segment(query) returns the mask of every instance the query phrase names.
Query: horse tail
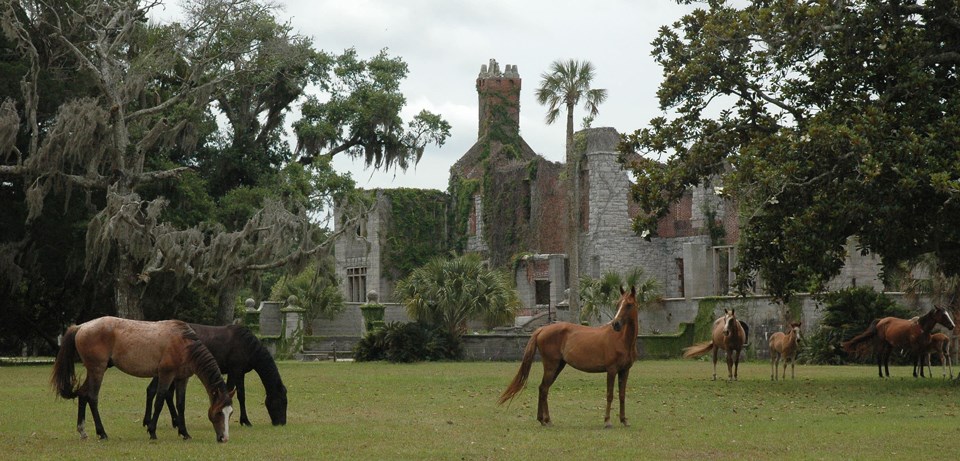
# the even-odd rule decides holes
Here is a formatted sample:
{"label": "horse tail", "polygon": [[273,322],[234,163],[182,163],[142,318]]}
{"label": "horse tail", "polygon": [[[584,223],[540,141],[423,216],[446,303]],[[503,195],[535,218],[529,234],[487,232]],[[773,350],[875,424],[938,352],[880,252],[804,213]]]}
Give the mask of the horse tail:
{"label": "horse tail", "polygon": [[521,364],[517,373],[510,384],[500,397],[498,401],[501,405],[516,396],[525,386],[535,355],[537,348],[537,339],[542,329],[537,329],[531,336],[524,350]]}
{"label": "horse tail", "polygon": [[698,357],[705,354],[710,351],[715,347],[713,341],[707,341],[683,349],[683,358],[693,358]]}
{"label": "horse tail", "polygon": [[745,347],[749,345],[750,337],[749,331],[750,331],[749,325],[745,322],[741,320],[738,320],[738,321],[742,328],[744,332],[744,342],[743,346]]}
{"label": "horse tail", "polygon": [[865,331],[847,341],[841,343],[842,348],[848,353],[854,353],[857,345],[863,342],[871,339],[877,335],[877,325],[880,319],[875,319]]}
{"label": "horse tail", "polygon": [[75,372],[75,364],[77,360],[77,353],[75,339],[79,327],[75,325],[71,325],[66,331],[61,339],[61,344],[54,365],[51,379],[51,383],[59,397],[67,399],[72,399],[77,397],[77,380]]}

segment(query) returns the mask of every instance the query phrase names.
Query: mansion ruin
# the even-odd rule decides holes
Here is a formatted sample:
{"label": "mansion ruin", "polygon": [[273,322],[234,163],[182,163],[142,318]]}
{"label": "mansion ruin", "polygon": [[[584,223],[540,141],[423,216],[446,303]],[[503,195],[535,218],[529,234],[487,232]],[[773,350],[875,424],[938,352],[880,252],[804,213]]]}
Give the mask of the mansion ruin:
{"label": "mansion ruin", "polygon": [[[502,72],[495,59],[482,67],[475,82],[479,99],[477,142],[450,168],[450,188],[445,193],[449,210],[464,202],[469,209],[461,219],[448,213],[446,240],[453,251],[481,253],[495,267],[513,266],[518,293],[525,307],[525,318],[543,317],[542,321],[567,320],[562,309],[568,277],[566,259],[566,199],[561,184],[564,165],[544,159],[519,134],[519,98],[522,80],[516,65],[507,65]],[[580,276],[597,278],[608,272],[625,273],[637,267],[658,281],[663,298],[660,308],[641,313],[641,333],[673,332],[697,315],[697,299],[729,295],[737,256],[735,250],[739,232],[736,206],[718,195],[712,186],[693,188],[672,206],[671,213],[659,222],[657,236],[647,240],[634,233],[631,220],[640,210],[630,197],[630,178],[619,162],[616,147],[621,137],[615,128],[593,128],[577,132],[577,146],[584,154],[578,177],[581,192]],[[337,271],[343,282],[344,294],[348,302],[363,303],[367,292],[377,291],[382,301],[390,302],[395,280],[391,280],[383,257],[389,246],[404,244],[389,237],[392,208],[387,191],[375,191],[379,205],[357,232],[346,232],[336,244]],[[870,286],[882,291],[878,259],[851,251],[844,272],[831,283],[833,287]],[[758,292],[749,309],[748,320],[759,326],[754,334],[781,330],[783,309]],[[813,300],[803,300],[804,327],[816,323],[817,312]]]}

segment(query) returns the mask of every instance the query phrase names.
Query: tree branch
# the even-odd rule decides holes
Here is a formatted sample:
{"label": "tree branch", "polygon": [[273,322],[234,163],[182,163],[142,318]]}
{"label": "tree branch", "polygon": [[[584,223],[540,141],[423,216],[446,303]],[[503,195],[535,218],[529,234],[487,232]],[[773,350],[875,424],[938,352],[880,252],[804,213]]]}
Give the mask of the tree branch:
{"label": "tree branch", "polygon": [[354,147],[361,145],[358,135],[353,138],[353,139],[335,148],[324,154],[315,154],[317,155],[307,154],[302,157],[297,161],[303,165],[310,165],[317,156],[324,155],[332,157],[339,153],[346,151]]}
{"label": "tree branch", "polygon": [[183,173],[187,171],[193,171],[192,167],[185,166],[183,167],[179,167],[168,170],[162,170],[142,173],[136,176],[133,180],[134,184],[147,184],[159,181],[178,177]]}

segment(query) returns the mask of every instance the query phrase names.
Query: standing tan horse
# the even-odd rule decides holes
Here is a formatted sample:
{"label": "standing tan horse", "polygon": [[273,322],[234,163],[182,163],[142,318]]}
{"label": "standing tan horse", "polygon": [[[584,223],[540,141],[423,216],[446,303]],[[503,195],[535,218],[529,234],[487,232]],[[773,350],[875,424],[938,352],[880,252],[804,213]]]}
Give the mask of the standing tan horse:
{"label": "standing tan horse", "polygon": [[[914,364],[918,363],[926,350],[930,340],[930,334],[935,325],[939,323],[952,332],[956,325],[948,312],[940,307],[936,306],[916,320],[893,317],[886,317],[874,320],[864,332],[841,344],[845,351],[851,353],[855,351],[858,344],[872,340],[877,360],[879,377],[889,377],[889,358],[894,350],[905,349],[914,356]],[[913,377],[917,377],[916,366]]]}
{"label": "standing tan horse", "polygon": [[930,339],[925,358],[930,376],[932,377],[931,360],[931,355],[935,353],[938,355],[942,368],[942,376],[947,377],[947,369],[949,366],[949,375],[952,380],[953,376],[950,352],[950,338],[945,334],[939,332],[931,334]]}
{"label": "standing tan horse", "polygon": [[[174,320],[151,322],[130,320],[113,317],[102,317],[82,324],[69,327],[62,337],[61,346],[54,365],[51,382],[60,398],[78,398],[77,430],[82,438],[88,437],[84,429],[86,408],[88,402],[96,427],[96,432],[100,439],[108,439],[101,421],[98,406],[98,397],[104,374],[108,367],[114,366],[127,374],[144,378],[159,377],[159,384],[155,412],[148,428],[151,439],[156,439],[156,425],[164,397],[173,383],[177,393],[177,405],[180,409],[177,427],[183,439],[189,439],[183,416],[184,397],[188,379],[195,373],[206,388],[210,403],[208,417],[215,428],[217,442],[226,442],[229,438],[229,419],[232,412],[232,399],[234,392],[228,392],[214,358],[185,322]],[[80,360],[86,369],[86,379],[78,386],[74,366]]]}
{"label": "standing tan horse", "polygon": [[800,330],[801,322],[791,322],[789,333],[776,332],[770,336],[769,343],[771,358],[771,380],[777,381],[778,377],[778,367],[781,356],[783,360],[783,372],[782,374],[784,381],[787,364],[790,363],[791,367],[791,379],[795,379],[794,367],[798,348],[798,342],[802,339]]}
{"label": "standing tan horse", "polygon": [[724,315],[716,319],[713,325],[712,336],[712,341],[703,342],[684,349],[683,358],[692,358],[701,356],[712,350],[713,354],[713,381],[717,378],[716,369],[719,349],[725,350],[728,370],[728,380],[738,380],[738,366],[742,349],[747,342],[747,335],[742,322],[737,320],[734,309],[725,309]]}
{"label": "standing tan horse", "polygon": [[510,400],[524,388],[536,353],[539,349],[543,365],[543,376],[539,389],[537,419],[543,426],[551,426],[551,420],[548,407],[548,395],[550,387],[567,363],[579,370],[594,373],[607,372],[606,412],[604,421],[606,429],[612,427],[610,420],[614,381],[618,378],[619,384],[620,421],[624,426],[628,426],[624,408],[626,385],[630,369],[637,357],[637,341],[639,326],[635,286],[628,292],[621,290],[617,313],[611,322],[599,327],[590,327],[564,322],[559,322],[541,327],[534,331],[524,351],[521,365],[515,377],[499,399],[500,405]]}

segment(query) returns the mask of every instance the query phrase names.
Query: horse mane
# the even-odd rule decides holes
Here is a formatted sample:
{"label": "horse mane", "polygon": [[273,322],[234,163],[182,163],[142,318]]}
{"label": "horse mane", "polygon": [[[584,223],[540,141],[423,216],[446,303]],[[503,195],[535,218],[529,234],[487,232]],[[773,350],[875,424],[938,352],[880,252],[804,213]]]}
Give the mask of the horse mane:
{"label": "horse mane", "polygon": [[221,372],[214,357],[206,347],[202,343],[194,330],[184,322],[179,323],[181,337],[190,341],[187,347],[187,351],[189,359],[194,366],[197,377],[203,382],[206,387],[226,388],[226,384],[223,380]]}
{"label": "horse mane", "polygon": [[190,359],[195,366],[195,372],[200,380],[209,386],[220,387],[226,388],[226,385],[222,378],[221,373],[214,357],[204,345],[199,341],[194,341],[188,345],[188,352]]}
{"label": "horse mane", "polygon": [[255,370],[259,376],[268,394],[279,392],[283,385],[278,368],[272,356],[267,348],[263,346],[262,342],[246,327],[238,326],[236,329],[237,340],[247,352],[250,362],[251,368]]}

